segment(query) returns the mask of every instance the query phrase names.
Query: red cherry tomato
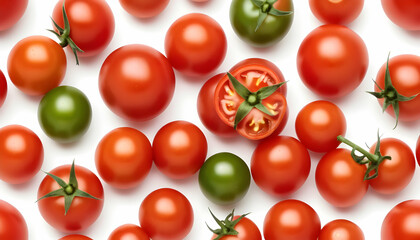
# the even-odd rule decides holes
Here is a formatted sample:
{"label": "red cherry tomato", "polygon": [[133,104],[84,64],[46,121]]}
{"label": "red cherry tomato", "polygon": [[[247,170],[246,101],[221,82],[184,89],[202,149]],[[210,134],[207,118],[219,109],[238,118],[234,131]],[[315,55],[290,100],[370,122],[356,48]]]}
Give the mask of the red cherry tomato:
{"label": "red cherry tomato", "polygon": [[0,199],[0,239],[9,240],[28,240],[28,229],[25,220],[19,211],[14,207],[8,203]]}
{"label": "red cherry tomato", "polygon": [[227,42],[225,34],[221,26],[213,19],[206,15],[197,13],[193,13],[184,16],[175,21],[166,33],[165,42],[165,49],[166,55],[174,68],[186,75],[194,78],[209,74],[217,69],[224,59],[226,55],[227,47]]}
{"label": "red cherry tomato", "polygon": [[410,31],[416,31],[420,30],[420,2],[415,0],[381,0],[383,9],[390,20],[394,23],[400,27]]}
{"label": "red cherry tomato", "polygon": [[[71,29],[70,33],[70,37],[78,47],[84,51],[83,53],[78,53],[79,57],[99,55],[110,43],[114,35],[115,27],[114,17],[111,9],[108,5],[106,1],[100,0],[65,0],[65,7]],[[53,20],[61,27],[64,28],[64,23],[62,9],[64,0],[59,0],[55,6],[52,16]]]}
{"label": "red cherry tomato", "polygon": [[419,166],[420,166],[420,135],[417,142],[416,151],[416,155]]}
{"label": "red cherry tomato", "polygon": [[141,227],[138,226],[133,224],[126,224],[117,228],[112,232],[108,238],[108,240],[151,240]]}
{"label": "red cherry tomato", "polygon": [[169,2],[169,0],[119,0],[122,7],[130,14],[135,17],[140,18],[149,18],[154,17],[160,14],[167,6]]}
{"label": "red cherry tomato", "polygon": [[206,159],[207,151],[207,141],[205,136],[200,129],[193,124],[185,121],[174,121],[162,127],[157,133],[153,142],[153,147],[154,161],[158,169],[167,176],[174,179],[185,179],[195,174],[201,167]]}
{"label": "red cherry tomato", "polygon": [[310,150],[316,152],[327,152],[336,148],[341,143],[337,140],[337,136],[342,135],[344,136],[346,132],[346,121],[345,116],[339,107],[328,101],[315,101],[307,105],[298,113],[295,124],[296,133],[300,141]]}
{"label": "red cherry tomato", "polygon": [[315,93],[324,97],[333,98],[339,98],[347,95],[360,85],[367,71],[369,60],[366,46],[363,41],[355,32],[344,26],[338,25],[328,24],[319,27],[312,31],[303,41],[298,51],[297,64],[299,75],[306,86]]}
{"label": "red cherry tomato", "polygon": [[175,87],[175,76],[172,68],[169,62],[161,53],[150,47],[143,45],[134,44],[124,46],[116,50],[108,56],[102,66],[99,77],[99,88],[103,99],[110,109],[116,114],[125,119],[132,121],[144,121],[149,120],[157,116],[165,110],[172,98]]}
{"label": "red cherry tomato", "polygon": [[70,235],[66,236],[62,238],[58,239],[61,240],[92,240],[91,238],[81,235]]}
{"label": "red cherry tomato", "polygon": [[[262,240],[261,233],[256,224],[251,220],[245,217],[244,217],[236,224],[234,228],[238,233],[237,235],[229,235],[221,237],[219,240]],[[217,238],[217,234],[213,234],[211,240]],[[233,221],[237,220],[240,216],[235,216],[234,218],[233,216]]]}
{"label": "red cherry tomato", "polygon": [[62,81],[66,73],[67,63],[66,56],[61,46],[50,38],[42,36],[31,36],[19,41],[13,48],[9,54],[8,61],[8,71],[10,79],[16,87],[26,94],[36,96],[44,95],[49,91],[58,86]]}
{"label": "red cherry tomato", "polygon": [[395,206],[387,215],[384,220],[382,224],[381,236],[381,240],[413,240],[420,239],[420,229],[417,223],[420,223],[420,200],[410,200],[401,203]]}
{"label": "red cherry tomato", "polygon": [[[6,98],[7,94],[7,82],[5,77],[2,71],[0,69],[0,107],[2,106]],[[213,101],[211,101],[212,107],[213,105]],[[213,99],[214,98],[210,99],[213,100]]]}
{"label": "red cherry tomato", "polygon": [[364,0],[338,0],[340,1],[332,0],[310,0],[309,3],[312,12],[318,20],[325,23],[346,25],[354,21],[360,14],[363,8]]}
{"label": "red cherry tomato", "polygon": [[318,240],[365,240],[365,238],[363,232],[357,225],[350,221],[342,219],[338,219],[340,220],[335,220],[330,222],[323,227],[318,238]]}
{"label": "red cherry tomato", "polygon": [[11,184],[21,184],[26,182],[33,178],[39,171],[42,165],[44,158],[44,151],[42,143],[37,135],[28,128],[18,125],[10,125],[0,129],[0,179]]}
{"label": "red cherry tomato", "polygon": [[147,137],[139,131],[132,128],[125,127],[115,129],[104,136],[98,145],[96,150],[95,161],[98,172],[102,179],[112,186],[118,188],[123,189],[132,188],[140,184],[147,176],[151,168],[153,160],[153,154],[151,145]]}
{"label": "red cherry tomato", "polygon": [[181,193],[173,189],[163,188],[150,193],[143,201],[140,207],[139,216],[140,224],[150,238],[154,240],[182,240],[188,235],[193,225],[194,218],[192,206],[186,197]]}
{"label": "red cherry tomato", "polygon": [[3,31],[8,29],[15,25],[20,19],[23,15],[26,9],[28,4],[28,0],[0,0],[0,31]]}
{"label": "red cherry tomato", "polygon": [[296,200],[286,200],[278,203],[271,208],[267,214],[264,221],[264,236],[265,240],[316,240],[321,229],[321,226],[319,217],[312,207],[303,202]]}
{"label": "red cherry tomato", "polygon": [[292,194],[300,188],[306,180],[309,174],[311,165],[310,156],[303,144],[293,137],[283,136],[275,136],[261,142],[254,151],[251,161],[251,172],[254,180],[261,189],[268,193],[279,197]]}
{"label": "red cherry tomato", "polygon": [[318,190],[324,199],[332,205],[336,207],[350,207],[356,205],[365,195],[368,189],[368,181],[364,181],[364,176],[367,169],[365,165],[358,165],[353,159],[349,150],[345,149],[334,149],[323,156],[317,166],[315,176],[316,183]]}

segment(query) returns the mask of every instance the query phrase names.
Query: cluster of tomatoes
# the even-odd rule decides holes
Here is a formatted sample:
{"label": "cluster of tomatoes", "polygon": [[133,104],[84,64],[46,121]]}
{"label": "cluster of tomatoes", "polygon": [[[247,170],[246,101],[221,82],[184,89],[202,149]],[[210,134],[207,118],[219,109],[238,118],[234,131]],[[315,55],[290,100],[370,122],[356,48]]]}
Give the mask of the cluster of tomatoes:
{"label": "cluster of tomatoes", "polygon": [[[128,127],[114,129],[102,138],[96,149],[95,168],[104,182],[117,189],[131,189],[138,186],[148,176],[153,163],[168,178],[176,180],[190,178],[198,173],[199,187],[206,198],[219,205],[234,205],[247,194],[252,180],[267,194],[277,197],[286,197],[296,192],[307,180],[311,167],[310,151],[324,154],[316,167],[315,180],[319,192],[326,201],[337,208],[347,208],[356,205],[365,195],[369,187],[381,194],[397,194],[412,181],[417,161],[420,165],[420,137],[417,143],[416,156],[407,144],[396,138],[379,139],[367,151],[345,137],[347,127],[345,114],[333,102],[322,100],[311,102],[301,109],[295,121],[296,138],[280,135],[288,120],[287,84],[281,71],[274,63],[262,58],[249,58],[238,63],[227,72],[213,76],[202,86],[197,98],[197,112],[204,126],[215,135],[227,138],[239,135],[250,140],[259,140],[251,159],[250,168],[240,157],[228,152],[217,153],[206,159],[208,146],[206,137],[198,127],[188,121],[173,121],[162,127],[151,142],[140,130]],[[113,38],[116,24],[112,11],[105,0],[59,0],[52,14],[53,30],[49,31],[58,37],[59,43],[45,36],[29,36],[18,42],[9,53],[7,65],[8,76],[16,88],[30,96],[42,96],[38,109],[39,124],[47,136],[57,142],[68,143],[78,141],[89,129],[92,117],[92,106],[84,92],[70,86],[59,86],[65,77],[67,66],[65,47],[74,55],[77,65],[80,58],[93,57],[104,51]],[[165,55],[147,45],[135,44],[119,47],[107,57],[99,71],[99,90],[103,100],[110,110],[127,121],[140,122],[152,120],[162,113],[171,102],[175,89],[175,69],[188,78],[198,78],[212,74],[224,61],[227,51],[226,35],[218,22],[204,14],[192,13],[181,17],[172,24],[165,36]],[[363,8],[364,0],[309,0],[314,16],[326,24],[315,29],[301,43],[297,56],[297,69],[304,84],[317,95],[333,100],[347,96],[361,84],[369,67],[368,51],[362,39],[345,25],[357,18]],[[68,233],[82,232],[93,224],[102,212],[105,196],[101,181],[92,171],[74,163],[60,166],[48,172],[39,187],[37,205],[44,220],[58,231]],[[180,191],[162,187],[150,193],[139,206],[139,226],[130,224],[120,226],[110,234],[108,240],[182,240],[188,235],[193,225],[194,211],[188,199]],[[320,218],[313,208],[300,200],[284,200],[273,206],[265,216],[263,235],[266,240],[364,240],[364,234],[357,225],[347,220],[334,220],[321,228]],[[396,118],[396,128],[399,121],[420,121],[420,56],[400,55],[389,59],[378,72],[372,97],[377,97],[382,109]],[[280,42],[292,26],[294,5],[291,0],[232,0],[230,11],[231,25],[238,37],[253,47],[268,47]],[[29,181],[40,171],[44,158],[44,147],[38,136],[28,128],[18,125],[0,127],[0,180],[10,184],[21,184]],[[382,228],[382,240],[420,239],[418,227],[406,227],[403,221],[411,221],[415,226],[420,220],[420,199],[399,203],[385,218]],[[235,215],[234,211],[221,221],[209,211],[221,229],[210,229],[214,234],[211,239],[237,240],[260,240],[262,235],[256,224],[244,215]],[[420,3],[407,0],[382,0],[383,8],[390,19],[405,30],[420,30]],[[28,240],[28,230],[22,215],[10,203],[0,200],[0,240]],[[121,6],[136,18],[153,18],[165,9],[170,0],[120,0]],[[11,28],[25,12],[28,0],[0,0],[0,31]],[[6,99],[7,85],[5,75],[0,70],[0,107]],[[85,236],[72,234],[60,240],[90,240]],[[352,149],[337,148],[341,143],[348,145]]]}

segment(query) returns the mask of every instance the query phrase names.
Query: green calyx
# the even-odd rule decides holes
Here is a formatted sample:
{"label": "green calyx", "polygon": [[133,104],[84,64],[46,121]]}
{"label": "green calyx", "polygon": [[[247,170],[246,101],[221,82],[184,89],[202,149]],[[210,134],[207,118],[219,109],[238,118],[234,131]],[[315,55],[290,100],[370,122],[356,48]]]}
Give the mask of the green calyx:
{"label": "green calyx", "polygon": [[[364,177],[364,180],[369,180],[373,179],[377,177],[379,173],[378,169],[381,163],[385,160],[392,160],[391,156],[382,156],[380,152],[380,139],[379,132],[378,132],[376,148],[373,154],[369,152],[347,139],[341,136],[341,135],[337,137],[337,140],[351,147],[352,147],[351,155],[355,162],[361,165],[363,165],[367,164],[368,166],[367,170]],[[355,151],[357,151],[363,155],[360,156],[356,155]]]}
{"label": "green calyx", "polygon": [[233,221],[234,215],[234,210],[223,220],[219,220],[212,212],[209,208],[209,210],[214,220],[216,221],[220,228],[215,230],[211,228],[206,224],[210,231],[217,235],[218,236],[212,240],[218,240],[225,236],[235,236],[239,234],[234,228],[243,218],[249,214],[249,213],[243,215]]}
{"label": "green calyx", "polygon": [[70,26],[66,12],[65,7],[65,1],[63,1],[62,11],[63,15],[64,25],[64,29],[62,28],[51,18],[55,27],[58,31],[58,34],[56,31],[48,29],[48,30],[56,35],[60,41],[60,46],[64,47],[69,46],[72,50],[75,56],[76,60],[76,64],[79,65],[79,61],[78,57],[77,52],[85,52],[79,48],[70,37]]}
{"label": "green calyx", "polygon": [[70,172],[69,181],[67,184],[64,180],[50,173],[46,172],[45,173],[49,176],[53,178],[59,185],[61,188],[53,191],[38,199],[37,202],[43,199],[51,197],[60,197],[60,196],[64,197],[65,203],[65,215],[67,215],[67,213],[70,208],[73,201],[75,197],[80,197],[89,198],[97,200],[102,200],[100,199],[95,197],[79,189],[78,188],[78,182],[75,173],[75,168],[74,161],[73,161]]}
{"label": "green calyx", "polygon": [[278,16],[282,16],[289,15],[293,13],[293,11],[282,11],[278,10],[274,7],[273,6],[274,3],[278,1],[279,0],[251,0],[252,3],[260,9],[257,25],[255,31],[256,33],[268,15]]}
{"label": "green calyx", "polygon": [[284,82],[270,86],[264,87],[260,89],[256,92],[251,92],[233,76],[228,72],[227,74],[230,81],[238,95],[244,99],[244,100],[239,107],[236,114],[234,124],[234,129],[236,129],[238,124],[250,113],[253,108],[256,108],[262,112],[268,115],[273,116],[273,114],[262,104],[262,100],[272,95],[276,90],[282,86],[286,82]]}

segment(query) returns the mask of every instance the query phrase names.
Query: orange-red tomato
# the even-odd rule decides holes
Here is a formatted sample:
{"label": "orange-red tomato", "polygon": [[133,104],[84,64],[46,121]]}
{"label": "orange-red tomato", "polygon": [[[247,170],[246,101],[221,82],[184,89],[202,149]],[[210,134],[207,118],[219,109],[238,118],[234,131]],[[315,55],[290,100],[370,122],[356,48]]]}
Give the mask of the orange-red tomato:
{"label": "orange-red tomato", "polygon": [[420,30],[420,2],[416,0],[381,0],[382,6],[386,14],[390,20],[400,27],[411,31],[415,31]]}
{"label": "orange-red tomato", "polygon": [[330,222],[323,227],[318,238],[318,240],[365,240],[365,238],[363,232],[357,225],[350,221],[342,219],[338,219],[340,220],[335,220]]}
{"label": "orange-red tomato", "polygon": [[138,226],[133,224],[126,224],[117,228],[112,232],[108,238],[108,240],[151,240],[141,227]]}
{"label": "orange-red tomato", "polygon": [[[256,224],[251,220],[245,217],[244,217],[236,224],[234,228],[238,233],[237,235],[230,235],[224,236],[218,240],[262,240],[261,233]],[[213,234],[211,240],[217,238],[217,234]],[[235,216],[232,221],[234,221],[240,217],[241,216]]]}
{"label": "orange-red tomato", "polygon": [[169,0],[119,0],[122,7],[130,14],[135,17],[140,18],[149,18],[154,17],[160,14],[167,6],[169,2]]}
{"label": "orange-red tomato", "polygon": [[381,235],[381,240],[415,240],[420,239],[420,229],[417,223],[420,223],[420,200],[410,200],[401,203],[395,206],[387,215],[384,220],[382,224]]}
{"label": "orange-red tomato", "polygon": [[0,0],[0,31],[3,31],[8,29],[15,25],[20,19],[23,15],[26,9],[28,4],[28,0]]}
{"label": "orange-red tomato", "polygon": [[309,0],[309,4],[312,12],[319,21],[326,23],[346,25],[354,21],[360,14],[363,8],[364,0]]}
{"label": "orange-red tomato", "polygon": [[419,166],[420,166],[420,135],[417,142],[416,151],[416,155]]}
{"label": "orange-red tomato", "polygon": [[15,207],[4,201],[0,199],[0,239],[9,240],[28,240],[28,229],[25,220],[19,211]]}
{"label": "orange-red tomato", "polygon": [[61,240],[92,240],[91,238],[81,235],[70,235],[66,236],[62,238],[58,239]]}
{"label": "orange-red tomato", "polygon": [[[7,94],[7,82],[5,77],[2,71],[0,69],[0,107],[2,106],[6,98]],[[211,103],[213,104],[213,100]]]}

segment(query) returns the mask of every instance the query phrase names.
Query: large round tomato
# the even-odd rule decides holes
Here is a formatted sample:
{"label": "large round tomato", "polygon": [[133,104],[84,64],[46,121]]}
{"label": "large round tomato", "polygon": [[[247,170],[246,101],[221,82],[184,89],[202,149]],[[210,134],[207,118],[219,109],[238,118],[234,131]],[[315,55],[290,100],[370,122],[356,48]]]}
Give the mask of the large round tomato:
{"label": "large round tomato", "polygon": [[369,61],[367,48],[363,41],[355,32],[344,26],[338,25],[328,24],[319,27],[312,31],[303,41],[299,49],[297,59],[297,64],[299,75],[306,86],[315,93],[322,96],[332,98],[339,98],[347,95],[360,85],[367,71]]}
{"label": "large round tomato", "polygon": [[19,41],[12,49],[8,57],[8,71],[10,79],[16,87],[26,94],[36,96],[43,95],[60,84],[65,76],[67,65],[66,56],[61,46],[50,38],[42,36],[31,36]]}
{"label": "large round tomato", "polygon": [[300,141],[310,150],[317,152],[327,152],[336,148],[341,143],[337,140],[337,136],[342,135],[344,136],[346,132],[346,121],[345,116],[339,107],[328,101],[316,101],[308,104],[298,113],[295,124],[296,133]]}
{"label": "large round tomato", "polygon": [[132,224],[126,224],[117,228],[112,232],[108,238],[108,240],[150,240],[149,236],[148,236],[142,228],[136,225]]}
{"label": "large round tomato", "polygon": [[363,232],[357,225],[350,221],[342,219],[338,219],[340,220],[335,220],[330,222],[323,227],[318,238],[318,240],[365,240],[365,238]]}
{"label": "large round tomato", "polygon": [[401,203],[395,206],[387,215],[384,220],[382,224],[381,236],[381,240],[413,240],[420,239],[420,228],[417,226],[420,221],[420,200],[410,200]]}
{"label": "large round tomato", "polygon": [[264,224],[264,236],[265,240],[316,240],[319,234],[321,227],[319,216],[314,210],[314,209],[305,203],[298,200],[286,200],[278,203],[270,209],[265,217]]}
{"label": "large round tomato", "polygon": [[245,101],[248,102],[248,105],[257,106],[258,101],[270,114],[268,114],[254,107],[237,125],[236,131],[244,137],[254,140],[264,139],[274,133],[279,134],[287,121],[287,102],[285,97],[287,90],[285,85],[283,85],[266,98],[261,98],[258,92],[265,87],[270,87],[284,82],[284,78],[280,70],[272,63],[266,60],[253,58],[244,60],[235,65],[229,72],[234,78],[248,90],[251,94],[245,99],[238,93],[227,75],[223,76],[216,87],[214,100],[216,112],[221,120],[228,125],[234,127],[239,108]]}
{"label": "large round tomato", "polygon": [[[114,17],[112,12],[106,1],[100,0],[65,0],[65,6],[66,12],[71,29],[70,33],[70,37],[74,42],[83,52],[78,54],[80,56],[93,56],[99,54],[108,46],[114,35],[115,27]],[[55,6],[53,11],[52,18],[60,27],[64,28],[64,22],[62,9],[64,0],[59,0]]]}
{"label": "large round tomato", "polygon": [[163,188],[150,193],[143,201],[140,206],[139,215],[140,224],[149,237],[155,240],[182,240],[188,235],[193,226],[194,216],[192,206],[186,197],[181,193],[173,189]]}
{"label": "large round tomato", "polygon": [[[262,240],[261,233],[256,224],[251,220],[245,217],[243,217],[235,224],[233,228],[237,233],[236,235],[232,235],[226,234],[226,235],[223,233],[219,235],[213,234],[212,238],[210,239],[212,240],[216,239],[218,236],[222,235],[222,237],[218,239],[221,240]],[[229,220],[229,224],[233,225],[234,224],[230,224],[235,221],[241,217],[242,216],[232,216],[232,220]]]}
{"label": "large round tomato", "polygon": [[311,165],[310,155],[304,145],[295,138],[286,136],[275,136],[261,142],[254,151],[251,161],[251,170],[252,176],[256,184],[263,190],[268,193],[279,197],[291,194],[298,190],[301,187],[308,177]]}
{"label": "large round tomato", "polygon": [[102,65],[99,77],[99,88],[103,99],[110,109],[116,114],[125,119],[132,121],[144,121],[149,120],[157,116],[165,110],[172,98],[175,87],[175,76],[172,68],[169,62],[161,53],[150,47],[143,45],[134,44],[121,47],[110,54]]}
{"label": "large round tomato", "polygon": [[334,206],[337,207],[350,207],[355,205],[363,198],[367,191],[369,186],[368,181],[363,180],[367,169],[365,165],[358,165],[353,159],[349,150],[345,149],[334,149],[323,156],[317,166],[315,176],[316,183],[318,190],[324,199]]}
{"label": "large round tomato", "polygon": [[160,14],[167,6],[169,2],[169,0],[119,0],[120,3],[123,8],[130,14],[135,17],[140,18],[149,18],[154,17]]}
{"label": "large round tomato", "polygon": [[416,155],[419,166],[420,166],[420,135],[417,142],[416,151]]}
{"label": "large round tomato", "polygon": [[93,240],[90,238],[82,235],[78,235],[79,234],[75,235],[69,235],[59,239],[60,240]]}
{"label": "large round tomato", "polygon": [[199,128],[193,124],[185,121],[174,121],[163,126],[156,134],[153,143],[153,150],[154,162],[159,170],[168,177],[175,179],[185,179],[195,174],[202,167],[207,155],[207,141],[205,136]]}
{"label": "large round tomato", "polygon": [[0,239],[9,240],[28,240],[28,229],[25,220],[19,211],[14,207],[8,203],[0,199]]}
{"label": "large round tomato", "polygon": [[383,9],[390,20],[400,27],[412,31],[416,31],[420,30],[420,2],[415,0],[381,0]]}
{"label": "large round tomato", "polygon": [[[75,165],[75,175],[78,184],[67,184],[64,190],[52,177],[46,176],[41,183],[38,190],[38,207],[41,214],[45,221],[60,232],[79,232],[84,230],[94,223],[99,216],[102,210],[104,201],[104,193],[102,185],[97,176],[88,169],[80,166]],[[48,173],[55,175],[64,181],[71,179],[71,165],[63,165],[52,170]],[[75,196],[71,203],[66,214],[65,198],[72,197],[76,190],[80,190],[99,199]],[[48,198],[39,199],[46,195],[59,189],[63,189],[62,194],[66,196],[46,197]]]}
{"label": "large round tomato", "polygon": [[[5,77],[2,71],[0,69],[0,107],[2,106],[6,98],[7,94],[7,82]],[[211,100],[211,105],[213,108],[213,97]]]}
{"label": "large round tomato", "polygon": [[364,0],[309,0],[309,4],[312,12],[318,20],[325,23],[346,25],[354,21],[360,14],[363,8]]}
{"label": "large round tomato", "polygon": [[121,127],[113,130],[103,137],[96,149],[95,160],[97,170],[102,179],[112,186],[117,188],[124,189],[135,187],[141,183],[147,176],[152,166],[153,158],[153,153],[151,145],[147,137],[139,131],[135,129],[127,127]]}
{"label": "large round tomato", "polygon": [[175,21],[167,31],[165,39],[165,49],[166,55],[174,68],[186,75],[195,78],[207,75],[216,70],[223,61],[226,55],[227,47],[227,42],[225,34],[221,26],[213,19],[206,15],[197,13],[193,13],[184,16]]}
{"label": "large round tomato", "polygon": [[12,1],[8,0],[0,0],[0,31],[6,30],[10,28],[16,24],[20,19],[23,15],[26,9],[28,4],[28,0],[16,0]]}
{"label": "large round tomato", "polygon": [[11,184],[20,184],[28,181],[34,177],[39,171],[42,165],[44,158],[44,151],[42,143],[37,135],[28,128],[18,125],[10,125],[0,129],[0,179]]}

